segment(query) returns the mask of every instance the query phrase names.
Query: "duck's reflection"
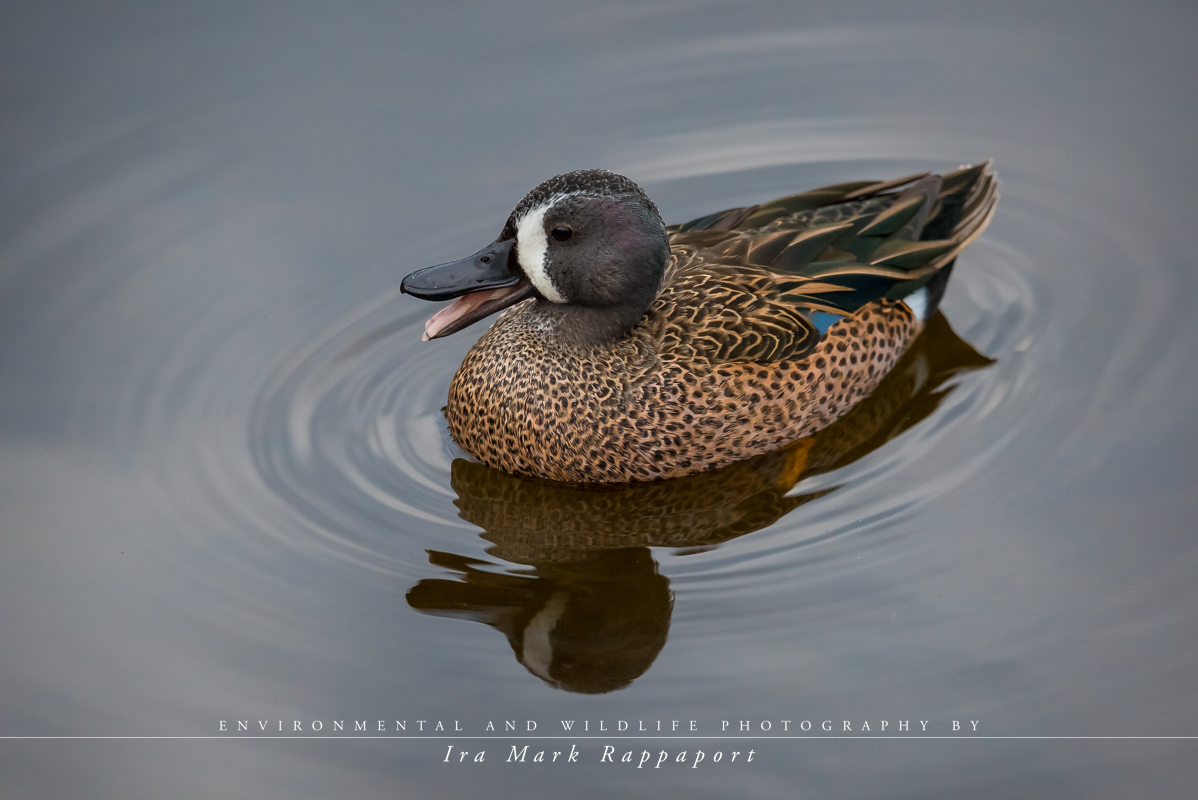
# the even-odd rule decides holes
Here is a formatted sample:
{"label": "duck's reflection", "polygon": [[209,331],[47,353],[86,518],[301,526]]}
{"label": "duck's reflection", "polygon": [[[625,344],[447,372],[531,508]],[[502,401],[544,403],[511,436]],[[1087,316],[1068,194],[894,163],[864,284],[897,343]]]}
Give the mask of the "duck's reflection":
{"label": "duck's reflection", "polygon": [[416,609],[437,615],[464,617],[489,624],[506,635],[520,664],[553,686],[575,692],[602,693],[625,687],[646,671],[666,642],[673,600],[668,580],[658,572],[648,547],[575,549],[535,563],[525,574],[503,574],[479,568],[491,565],[447,553],[430,552],[431,563],[460,572],[464,580],[422,580],[408,593],[408,602]]}
{"label": "duck's reflection", "polygon": [[505,633],[520,663],[551,685],[573,692],[602,693],[625,687],[646,671],[666,642],[673,604],[667,578],[659,574],[649,547],[704,549],[768,526],[798,506],[834,489],[812,494],[786,495],[799,480],[852,463],[931,414],[954,387],[944,385],[955,375],[993,363],[958,337],[939,313],[911,349],[871,395],[830,428],[775,452],[714,471],[663,482],[612,487],[580,487],[515,477],[463,459],[453,462],[452,479],[461,518],[483,528],[489,554],[508,563],[508,567],[441,552],[430,552],[430,563],[459,573],[459,579],[423,579],[406,595],[410,605],[423,613],[482,621]]}

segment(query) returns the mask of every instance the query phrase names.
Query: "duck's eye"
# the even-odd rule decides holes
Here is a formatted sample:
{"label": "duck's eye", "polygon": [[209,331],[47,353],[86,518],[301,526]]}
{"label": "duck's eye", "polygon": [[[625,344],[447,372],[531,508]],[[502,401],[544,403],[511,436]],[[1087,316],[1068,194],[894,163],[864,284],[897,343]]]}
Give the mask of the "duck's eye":
{"label": "duck's eye", "polygon": [[554,239],[558,241],[566,241],[571,237],[573,233],[572,229],[566,226],[558,226],[553,229],[551,233]]}

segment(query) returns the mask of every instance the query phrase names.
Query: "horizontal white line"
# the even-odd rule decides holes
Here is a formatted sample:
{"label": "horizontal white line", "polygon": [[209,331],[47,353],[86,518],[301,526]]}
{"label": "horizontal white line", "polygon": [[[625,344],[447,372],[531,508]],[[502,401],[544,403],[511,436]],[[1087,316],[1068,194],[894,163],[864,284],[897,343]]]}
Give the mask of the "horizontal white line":
{"label": "horizontal white line", "polygon": [[115,735],[111,736],[0,736],[0,740],[274,740],[449,740],[499,740],[508,739],[531,740],[581,740],[604,739],[631,740],[708,740],[726,741],[793,740],[815,739],[826,740],[846,739],[885,740],[938,739],[957,740],[977,739],[1000,740],[1196,740],[1198,735],[1150,735],[1144,736],[1094,735],[1072,736],[1040,735],[982,735],[965,733],[958,735],[934,735],[915,733],[906,734],[850,735],[744,736],[630,736],[613,735],[607,736],[542,736],[530,735],[455,736],[359,735],[350,733],[338,735],[264,735],[249,734],[160,736]]}

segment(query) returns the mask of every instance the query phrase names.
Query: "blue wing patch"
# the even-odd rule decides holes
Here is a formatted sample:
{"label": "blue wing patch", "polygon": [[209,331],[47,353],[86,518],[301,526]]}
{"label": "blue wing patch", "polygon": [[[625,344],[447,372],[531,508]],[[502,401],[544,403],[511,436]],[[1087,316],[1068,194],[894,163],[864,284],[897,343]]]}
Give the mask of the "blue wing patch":
{"label": "blue wing patch", "polygon": [[844,318],[845,315],[831,313],[820,311],[811,311],[809,314],[809,319],[819,332],[821,336],[825,335],[828,329],[836,322]]}

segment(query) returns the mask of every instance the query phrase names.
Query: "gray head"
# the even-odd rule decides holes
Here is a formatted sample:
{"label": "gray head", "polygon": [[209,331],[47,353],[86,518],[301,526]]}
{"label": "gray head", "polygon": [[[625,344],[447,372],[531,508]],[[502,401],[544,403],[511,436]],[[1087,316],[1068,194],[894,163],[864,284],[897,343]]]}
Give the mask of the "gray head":
{"label": "gray head", "polygon": [[533,189],[514,209],[497,241],[470,258],[414,273],[404,280],[403,291],[429,299],[459,297],[460,311],[431,319],[431,338],[450,333],[529,295],[538,298],[533,312],[552,324],[556,336],[576,346],[602,343],[623,336],[641,319],[659,290],[669,254],[667,234],[656,205],[628,178],[603,170],[583,170],[555,176]]}

